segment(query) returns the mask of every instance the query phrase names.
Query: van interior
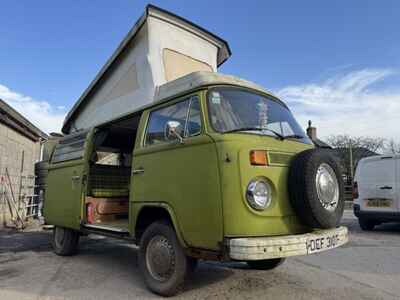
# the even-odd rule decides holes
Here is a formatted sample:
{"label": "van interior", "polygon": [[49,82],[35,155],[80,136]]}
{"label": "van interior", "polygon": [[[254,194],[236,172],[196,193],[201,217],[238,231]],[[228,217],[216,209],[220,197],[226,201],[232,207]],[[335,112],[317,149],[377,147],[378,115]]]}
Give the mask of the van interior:
{"label": "van interior", "polygon": [[135,115],[97,128],[93,141],[93,149],[89,161],[88,183],[85,201],[86,215],[86,227],[90,227],[94,229],[115,231],[120,232],[127,232],[129,221],[129,200],[131,175],[132,157],[140,116],[141,115]]}

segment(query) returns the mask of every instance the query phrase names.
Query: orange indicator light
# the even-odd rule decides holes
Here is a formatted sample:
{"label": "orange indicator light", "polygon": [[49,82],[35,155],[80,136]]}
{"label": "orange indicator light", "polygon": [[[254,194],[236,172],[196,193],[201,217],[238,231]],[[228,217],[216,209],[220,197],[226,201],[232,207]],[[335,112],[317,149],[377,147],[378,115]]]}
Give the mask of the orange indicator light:
{"label": "orange indicator light", "polygon": [[251,165],[255,165],[264,166],[268,165],[267,156],[267,152],[263,150],[254,150],[250,151],[250,161]]}

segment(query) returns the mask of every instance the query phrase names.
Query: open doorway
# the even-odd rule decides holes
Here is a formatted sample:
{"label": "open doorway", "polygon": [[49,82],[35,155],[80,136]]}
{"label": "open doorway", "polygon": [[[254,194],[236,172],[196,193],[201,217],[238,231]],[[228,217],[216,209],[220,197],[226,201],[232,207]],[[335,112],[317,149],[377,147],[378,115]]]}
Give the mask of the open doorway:
{"label": "open doorway", "polygon": [[123,232],[128,231],[129,219],[129,203],[130,185],[132,162],[132,155],[135,143],[140,116],[141,115],[137,114],[100,127],[96,130],[93,141],[93,149],[89,161],[89,168],[85,201],[86,215],[86,224],[97,229],[103,229]]}

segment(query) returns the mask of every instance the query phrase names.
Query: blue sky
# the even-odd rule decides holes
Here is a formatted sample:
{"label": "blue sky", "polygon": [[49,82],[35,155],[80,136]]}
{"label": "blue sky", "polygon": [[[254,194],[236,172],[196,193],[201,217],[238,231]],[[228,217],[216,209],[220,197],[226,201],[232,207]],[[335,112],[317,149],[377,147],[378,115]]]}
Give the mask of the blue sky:
{"label": "blue sky", "polygon": [[[152,3],[188,19],[218,34],[230,43],[233,55],[221,68],[221,72],[233,74],[256,82],[275,92],[286,100],[302,124],[310,117],[319,128],[322,136],[336,133],[393,137],[400,140],[400,133],[396,133],[387,122],[396,122],[396,113],[400,113],[400,95],[398,71],[400,67],[400,1],[215,1],[176,1],[153,1]],[[82,93],[143,11],[148,2],[142,1],[2,1],[0,12],[0,96],[45,130],[56,130],[63,116]],[[353,118],[367,118],[376,124],[357,124]],[[388,110],[379,120],[375,110],[383,107]],[[346,128],[342,126],[344,122],[350,122]]]}

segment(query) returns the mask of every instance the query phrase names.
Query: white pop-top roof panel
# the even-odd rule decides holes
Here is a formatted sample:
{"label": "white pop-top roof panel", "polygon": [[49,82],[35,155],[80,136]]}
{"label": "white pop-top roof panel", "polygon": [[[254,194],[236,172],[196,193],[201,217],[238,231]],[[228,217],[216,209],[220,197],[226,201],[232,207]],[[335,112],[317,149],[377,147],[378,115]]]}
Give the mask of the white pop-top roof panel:
{"label": "white pop-top roof panel", "polygon": [[228,59],[231,53],[227,42],[208,31],[196,25],[191,22],[159,8],[149,5],[144,15],[139,19],[123,41],[93,81],[78,100],[65,118],[62,132],[66,133],[87,128],[102,123],[107,120],[117,118],[125,113],[136,109],[154,102],[154,94],[158,87],[169,81],[173,81],[194,71],[211,71],[216,72],[218,66]]}

